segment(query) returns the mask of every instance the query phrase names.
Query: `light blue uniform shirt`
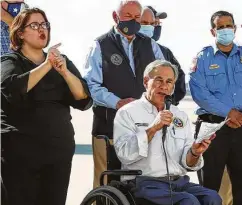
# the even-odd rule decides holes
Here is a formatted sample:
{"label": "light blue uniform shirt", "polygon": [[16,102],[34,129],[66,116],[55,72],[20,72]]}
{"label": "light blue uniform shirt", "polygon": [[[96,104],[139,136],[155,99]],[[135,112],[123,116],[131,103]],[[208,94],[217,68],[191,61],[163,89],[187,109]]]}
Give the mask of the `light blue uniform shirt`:
{"label": "light blue uniform shirt", "polygon": [[196,70],[190,74],[190,81],[189,83],[192,96],[194,100],[200,107],[197,111],[197,114],[200,115],[205,113],[209,113],[223,117],[226,117],[232,108],[242,111],[242,47],[238,47],[235,43],[229,56],[221,52],[215,45],[204,48],[199,54],[197,59],[197,63]]}
{"label": "light blue uniform shirt", "polygon": [[[120,98],[118,97],[113,93],[109,92],[107,88],[101,86],[103,82],[102,65],[102,57],[101,52],[100,45],[98,41],[94,41],[94,43],[91,47],[90,51],[87,58],[86,64],[84,68],[82,73],[83,77],[87,82],[88,85],[95,105],[104,106],[104,107],[116,109],[116,105]],[[115,29],[116,33],[120,34],[121,38],[121,41],[126,54],[129,59],[130,63],[130,67],[131,67],[134,74],[135,76],[135,68],[133,54],[133,43],[134,39],[129,43],[127,39],[120,33]],[[157,43],[152,39],[151,40],[152,48],[156,59],[164,59],[164,57]]]}

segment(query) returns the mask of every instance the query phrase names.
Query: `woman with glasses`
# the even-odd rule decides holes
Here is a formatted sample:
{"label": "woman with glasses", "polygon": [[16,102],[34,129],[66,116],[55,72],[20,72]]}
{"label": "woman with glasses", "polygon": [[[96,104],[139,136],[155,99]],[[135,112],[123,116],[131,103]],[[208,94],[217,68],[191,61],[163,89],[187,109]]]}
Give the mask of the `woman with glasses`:
{"label": "woman with glasses", "polygon": [[46,54],[43,50],[48,44],[50,40],[50,25],[44,12],[36,8],[23,10],[14,20],[10,32],[11,47],[15,52],[5,55],[1,57],[1,91],[2,103],[1,107],[2,133],[2,179],[7,191],[8,201],[8,205],[64,205],[66,198],[71,168],[72,159],[75,147],[73,127],[71,123],[70,106],[80,110],[87,110],[92,104],[92,100],[87,86],[76,67],[66,56],[61,54],[58,50],[59,44],[51,47]]}

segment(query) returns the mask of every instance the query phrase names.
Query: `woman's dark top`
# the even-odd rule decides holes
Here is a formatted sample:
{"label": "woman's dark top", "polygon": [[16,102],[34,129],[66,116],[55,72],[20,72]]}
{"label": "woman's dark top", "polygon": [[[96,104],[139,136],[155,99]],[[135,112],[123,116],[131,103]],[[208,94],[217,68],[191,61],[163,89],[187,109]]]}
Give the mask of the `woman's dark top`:
{"label": "woman's dark top", "polygon": [[91,107],[92,103],[92,99],[86,83],[73,63],[65,56],[68,70],[79,78],[88,96],[88,98],[81,100],[75,100],[67,84],[61,75],[53,68],[27,93],[27,87],[30,71],[38,66],[18,52],[13,53],[1,56],[1,106],[2,134],[7,135],[12,134],[28,136],[34,139],[48,140],[54,138],[62,144],[74,141],[74,130],[71,121],[70,106],[80,110],[85,110]]}

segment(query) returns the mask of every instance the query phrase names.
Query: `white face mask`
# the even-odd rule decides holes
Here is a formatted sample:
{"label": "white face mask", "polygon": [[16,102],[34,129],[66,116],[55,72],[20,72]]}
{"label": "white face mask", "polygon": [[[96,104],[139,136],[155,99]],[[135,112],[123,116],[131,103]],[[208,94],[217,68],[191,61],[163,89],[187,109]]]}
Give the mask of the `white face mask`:
{"label": "white face mask", "polygon": [[150,25],[141,25],[141,27],[139,31],[141,33],[151,38],[153,36],[154,32],[154,26]]}

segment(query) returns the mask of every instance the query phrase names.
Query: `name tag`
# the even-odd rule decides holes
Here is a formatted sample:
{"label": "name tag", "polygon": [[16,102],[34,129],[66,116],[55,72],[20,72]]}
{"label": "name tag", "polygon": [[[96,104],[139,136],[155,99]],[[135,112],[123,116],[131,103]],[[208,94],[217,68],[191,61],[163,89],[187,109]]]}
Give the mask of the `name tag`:
{"label": "name tag", "polygon": [[135,123],[135,125],[139,127],[144,126],[146,127],[150,124],[147,123]]}
{"label": "name tag", "polygon": [[214,64],[210,65],[209,69],[216,69],[220,67],[218,64]]}

